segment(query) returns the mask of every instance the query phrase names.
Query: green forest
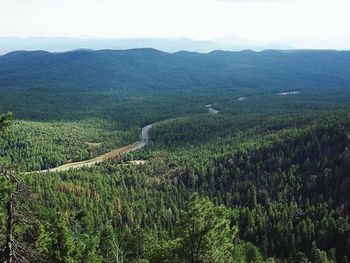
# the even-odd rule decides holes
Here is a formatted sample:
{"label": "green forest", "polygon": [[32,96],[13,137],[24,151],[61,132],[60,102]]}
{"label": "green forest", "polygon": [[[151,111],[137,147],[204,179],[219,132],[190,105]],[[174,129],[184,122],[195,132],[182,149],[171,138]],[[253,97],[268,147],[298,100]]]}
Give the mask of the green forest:
{"label": "green forest", "polygon": [[[30,262],[194,263],[259,262],[293,263],[297,262],[350,263],[350,71],[349,52],[315,51],[214,52],[206,54],[182,52],[171,54],[154,50],[143,49],[124,51],[82,51],[62,53],[34,52],[16,52],[0,57],[0,168],[0,262]],[[36,172],[72,162],[87,160],[140,140],[141,127],[153,123],[149,143],[141,149],[123,154],[92,166],[56,172]],[[209,103],[217,112],[209,112]]]}

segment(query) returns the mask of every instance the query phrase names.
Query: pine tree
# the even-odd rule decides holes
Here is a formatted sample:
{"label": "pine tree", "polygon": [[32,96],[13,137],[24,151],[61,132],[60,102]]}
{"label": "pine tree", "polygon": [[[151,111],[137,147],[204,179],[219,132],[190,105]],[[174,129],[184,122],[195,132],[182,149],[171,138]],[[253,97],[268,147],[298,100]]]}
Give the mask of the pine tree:
{"label": "pine tree", "polygon": [[234,250],[236,233],[238,228],[230,226],[229,214],[225,207],[221,206],[215,207],[213,203],[206,198],[200,198],[198,194],[194,194],[191,198],[187,206],[187,211],[182,221],[182,246],[181,251],[183,251],[182,256],[186,262],[194,263],[207,262],[232,262],[232,253]]}

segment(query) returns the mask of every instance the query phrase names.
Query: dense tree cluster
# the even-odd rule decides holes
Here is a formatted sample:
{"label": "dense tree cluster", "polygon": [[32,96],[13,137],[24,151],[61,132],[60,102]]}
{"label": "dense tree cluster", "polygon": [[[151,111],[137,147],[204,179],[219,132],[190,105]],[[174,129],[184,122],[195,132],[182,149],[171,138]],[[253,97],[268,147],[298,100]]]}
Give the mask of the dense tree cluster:
{"label": "dense tree cluster", "polygon": [[[348,262],[350,238],[349,203],[349,152],[349,115],[325,117],[308,121],[295,121],[291,126],[282,121],[278,123],[273,121],[260,127],[245,127],[242,131],[223,129],[222,137],[195,144],[183,143],[180,148],[167,147],[161,139],[158,144],[155,139],[149,148],[94,167],[58,173],[25,175],[24,179],[37,195],[37,200],[27,205],[34,212],[38,222],[28,229],[21,227],[16,229],[22,242],[31,244],[49,262],[193,262],[309,262]],[[164,129],[190,135],[181,121],[176,121],[173,125],[157,126],[153,132],[154,138],[161,138]],[[148,160],[143,166],[131,165],[125,161],[142,157]],[[211,125],[219,125],[221,118],[214,117]]]}
{"label": "dense tree cluster", "polygon": [[86,160],[102,154],[121,146],[129,144],[139,139],[139,129],[134,129],[130,131],[114,131],[103,122],[95,120],[90,120],[83,122],[63,122],[49,123],[22,121],[17,121],[12,124],[10,129],[0,136],[0,154],[1,158],[6,159],[14,164],[23,171],[33,171],[56,167],[68,162]]}
{"label": "dense tree cluster", "polygon": [[[265,133],[263,136],[255,134],[257,130],[247,131],[245,136],[239,133],[229,139],[220,139],[195,148],[190,144],[182,150],[187,158],[174,158],[172,166],[174,171],[172,177],[175,182],[184,184],[186,188],[209,196],[218,203],[222,203],[239,211],[238,224],[242,238],[259,246],[265,256],[274,256],[291,259],[302,253],[310,257],[313,244],[331,254],[334,260],[347,262],[350,241],[349,208],[349,143],[349,115],[339,117],[335,116],[317,120],[306,126],[287,128],[275,131],[264,128]],[[176,129],[177,136],[181,136],[180,130]],[[172,157],[171,153],[166,162],[170,162]]]}
{"label": "dense tree cluster", "polygon": [[[13,111],[17,120],[5,130],[12,118],[11,114],[0,116],[0,261],[35,262],[69,262],[182,263],[267,262],[290,263],[294,262],[345,263],[350,262],[350,173],[349,52],[312,51],[216,52],[205,54],[182,52],[170,54],[148,49],[123,51],[81,51],[56,54],[44,52],[16,52],[0,57],[0,111]],[[91,167],[57,173],[19,173],[57,166],[67,162],[88,159],[139,139],[140,127],[156,122],[151,132],[151,142],[146,148]],[[208,114],[207,103],[221,111],[217,114]],[[298,93],[282,96],[279,92],[294,91],[297,86]],[[130,160],[145,160],[143,165],[134,165]]]}

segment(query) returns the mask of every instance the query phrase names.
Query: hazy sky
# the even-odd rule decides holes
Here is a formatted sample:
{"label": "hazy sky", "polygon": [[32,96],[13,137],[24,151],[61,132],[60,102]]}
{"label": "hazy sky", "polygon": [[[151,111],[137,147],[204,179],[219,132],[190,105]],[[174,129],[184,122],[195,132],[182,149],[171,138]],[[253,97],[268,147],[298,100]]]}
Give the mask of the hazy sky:
{"label": "hazy sky", "polygon": [[228,35],[244,38],[267,41],[285,39],[297,39],[314,38],[318,39],[350,36],[350,0],[0,0],[0,36],[18,36],[22,37],[35,36],[89,36],[119,38],[142,37],[188,37],[196,39],[209,39]]}

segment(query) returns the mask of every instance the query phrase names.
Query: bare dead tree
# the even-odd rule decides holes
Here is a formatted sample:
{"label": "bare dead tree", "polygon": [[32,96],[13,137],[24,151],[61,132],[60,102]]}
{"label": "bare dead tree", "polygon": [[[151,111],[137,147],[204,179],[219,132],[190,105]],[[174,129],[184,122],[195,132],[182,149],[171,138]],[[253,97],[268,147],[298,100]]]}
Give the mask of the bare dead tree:
{"label": "bare dead tree", "polygon": [[[34,199],[34,196],[27,186],[19,180],[15,169],[11,169],[4,165],[0,165],[0,176],[4,177],[5,179],[13,188],[8,191],[8,195],[5,201],[5,208],[7,216],[6,225],[6,235],[1,237],[5,240],[4,246],[0,248],[0,261],[7,263],[12,263],[17,262],[21,263],[38,262],[43,262],[42,257],[29,246],[16,240],[14,234],[14,228],[16,224],[20,224],[28,226],[32,225],[36,221],[32,214],[25,203]],[[0,133],[9,126],[13,118],[12,113],[8,113],[0,116]]]}
{"label": "bare dead tree", "polygon": [[106,259],[105,257],[105,262],[122,263],[124,262],[125,256],[123,249],[121,247],[114,237],[112,240],[112,246],[107,252]]}
{"label": "bare dead tree", "polygon": [[40,255],[32,248],[28,244],[22,243],[15,239],[14,232],[14,228],[16,224],[20,224],[23,226],[27,226],[29,230],[31,226],[36,223],[36,220],[27,206],[26,203],[34,200],[35,196],[24,183],[19,180],[14,169],[10,169],[0,165],[0,176],[2,176],[13,186],[13,190],[9,190],[8,199],[7,197],[5,208],[7,214],[5,242],[3,247],[0,251],[0,257],[4,262],[9,263],[19,262],[20,263],[38,262],[42,261]]}

